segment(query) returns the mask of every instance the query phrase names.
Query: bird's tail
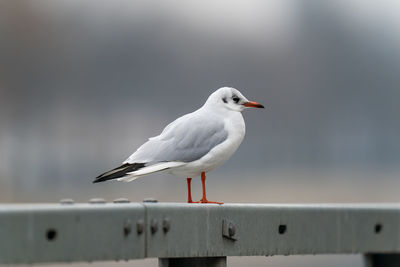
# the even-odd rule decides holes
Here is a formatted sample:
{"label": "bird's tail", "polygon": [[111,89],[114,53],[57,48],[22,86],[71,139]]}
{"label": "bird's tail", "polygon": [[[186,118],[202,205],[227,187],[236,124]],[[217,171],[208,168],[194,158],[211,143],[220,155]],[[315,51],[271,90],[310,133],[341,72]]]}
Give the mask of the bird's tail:
{"label": "bird's tail", "polygon": [[145,163],[126,163],[116,168],[106,172],[96,177],[96,179],[92,182],[95,183],[102,182],[104,181],[116,179],[126,176],[128,172],[133,172],[142,168],[145,167]]}
{"label": "bird's tail", "polygon": [[186,163],[180,162],[162,162],[164,163],[159,163],[148,166],[146,166],[146,163],[126,163],[116,168],[102,174],[97,177],[93,182],[94,183],[102,182],[104,181],[116,179],[119,181],[123,181],[128,182],[132,181],[141,176],[156,172],[162,171],[173,167],[177,167],[182,165]]}

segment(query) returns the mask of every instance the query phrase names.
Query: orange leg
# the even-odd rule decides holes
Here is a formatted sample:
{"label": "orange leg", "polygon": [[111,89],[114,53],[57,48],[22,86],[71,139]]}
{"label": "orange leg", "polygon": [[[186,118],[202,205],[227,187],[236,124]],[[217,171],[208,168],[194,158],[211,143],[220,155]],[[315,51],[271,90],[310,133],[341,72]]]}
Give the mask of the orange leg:
{"label": "orange leg", "polygon": [[202,172],[201,174],[202,188],[203,192],[203,196],[201,200],[198,202],[203,203],[208,203],[221,204],[219,205],[223,204],[222,202],[210,201],[207,200],[206,196],[206,192],[205,183],[206,177],[205,172]]}
{"label": "orange leg", "polygon": [[187,178],[187,182],[188,194],[188,203],[193,203],[191,195],[191,182],[192,178]]}

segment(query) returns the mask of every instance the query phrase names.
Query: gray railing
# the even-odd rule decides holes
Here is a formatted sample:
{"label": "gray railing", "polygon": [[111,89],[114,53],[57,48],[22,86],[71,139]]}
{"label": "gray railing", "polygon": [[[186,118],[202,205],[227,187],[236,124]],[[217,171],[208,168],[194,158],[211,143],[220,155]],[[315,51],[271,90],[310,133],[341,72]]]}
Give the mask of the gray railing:
{"label": "gray railing", "polygon": [[176,203],[124,203],[123,199],[115,203],[104,203],[100,200],[95,200],[88,204],[76,204],[66,201],[61,204],[8,204],[0,205],[0,263],[40,263],[124,260],[148,258],[159,258],[159,266],[204,266],[226,266],[226,256],[333,254],[365,254],[368,266],[400,266],[400,204],[235,204],[211,205]]}

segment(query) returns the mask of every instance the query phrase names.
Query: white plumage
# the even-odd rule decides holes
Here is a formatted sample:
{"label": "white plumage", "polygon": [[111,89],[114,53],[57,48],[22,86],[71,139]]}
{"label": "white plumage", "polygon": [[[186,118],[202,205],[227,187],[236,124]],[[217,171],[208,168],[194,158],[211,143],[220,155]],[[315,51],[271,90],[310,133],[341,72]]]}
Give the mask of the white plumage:
{"label": "white plumage", "polygon": [[209,172],[226,162],[238,148],[245,135],[245,123],[241,111],[247,107],[253,107],[264,108],[260,104],[247,100],[238,90],[228,87],[223,87],[211,94],[203,106],[194,112],[185,115],[177,119],[165,127],[161,134],[151,138],[134,152],[129,158],[124,161],[123,165],[97,177],[94,182],[116,179],[120,181],[131,181],[141,176],[160,171],[166,171],[173,175],[180,177],[191,177],[200,176],[202,172]]}

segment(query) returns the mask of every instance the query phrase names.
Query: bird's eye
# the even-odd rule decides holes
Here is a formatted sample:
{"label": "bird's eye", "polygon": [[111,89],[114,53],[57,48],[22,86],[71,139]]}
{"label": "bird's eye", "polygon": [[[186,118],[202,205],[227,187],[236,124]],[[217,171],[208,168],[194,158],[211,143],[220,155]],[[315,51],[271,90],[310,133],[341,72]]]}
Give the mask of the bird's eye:
{"label": "bird's eye", "polygon": [[240,99],[238,98],[240,97],[235,96],[231,99],[236,103],[238,103]]}

